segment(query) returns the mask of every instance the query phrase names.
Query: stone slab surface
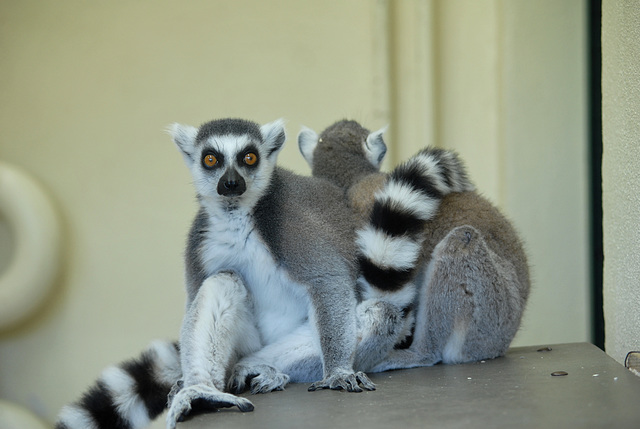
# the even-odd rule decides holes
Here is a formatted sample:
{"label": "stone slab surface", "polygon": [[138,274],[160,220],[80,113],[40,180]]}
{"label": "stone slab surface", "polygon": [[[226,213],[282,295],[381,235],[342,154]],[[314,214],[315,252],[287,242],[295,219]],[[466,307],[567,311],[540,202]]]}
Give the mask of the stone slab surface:
{"label": "stone slab surface", "polygon": [[[377,385],[377,391],[358,393],[331,391],[307,392],[307,384],[291,384],[284,391],[258,395],[246,395],[255,405],[254,412],[244,413],[230,409],[198,415],[179,425],[178,429],[232,428],[236,429],[273,428],[436,428],[640,428],[640,379],[595,346],[587,343],[549,345],[551,351],[537,351],[548,345],[512,348],[505,357],[477,363],[457,365],[438,365],[431,367],[371,374],[371,378]],[[551,375],[566,371],[566,375]]]}

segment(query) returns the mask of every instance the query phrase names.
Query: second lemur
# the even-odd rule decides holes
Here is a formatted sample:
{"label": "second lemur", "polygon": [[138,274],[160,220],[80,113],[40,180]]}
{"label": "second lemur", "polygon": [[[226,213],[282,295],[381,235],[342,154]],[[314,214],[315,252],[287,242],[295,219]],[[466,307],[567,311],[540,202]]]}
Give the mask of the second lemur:
{"label": "second lemur", "polygon": [[[381,350],[380,344],[385,344],[384,335],[375,337],[370,353],[389,353],[372,367],[363,364],[360,369],[373,371],[431,365],[439,362],[458,363],[494,358],[504,354],[518,330],[530,289],[529,268],[522,242],[511,223],[485,198],[473,190],[445,195],[435,216],[419,224],[411,234],[396,232],[407,228],[402,213],[393,213],[395,206],[387,204],[390,181],[398,181],[397,199],[411,199],[411,194],[402,190],[412,185],[391,175],[379,173],[379,165],[386,150],[381,131],[370,133],[356,121],[338,121],[318,135],[310,129],[303,129],[298,138],[301,152],[312,168],[313,176],[328,179],[342,188],[350,205],[359,214],[361,227],[357,239],[361,273],[369,296],[387,303],[396,301],[405,305],[404,314],[415,312],[415,325],[410,347]],[[416,246],[403,246],[411,251],[404,267],[395,265],[394,250],[387,245],[394,240],[413,240]],[[437,149],[425,149],[410,160],[416,161],[431,153],[448,153]],[[444,180],[455,180],[455,177],[445,175]],[[406,296],[412,297],[411,305],[407,305]]]}

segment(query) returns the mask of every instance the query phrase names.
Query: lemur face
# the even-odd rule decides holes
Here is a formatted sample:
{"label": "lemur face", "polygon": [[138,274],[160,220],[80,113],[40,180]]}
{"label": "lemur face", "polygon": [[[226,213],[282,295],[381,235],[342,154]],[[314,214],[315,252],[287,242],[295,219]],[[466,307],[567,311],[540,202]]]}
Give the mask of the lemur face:
{"label": "lemur face", "polygon": [[277,154],[286,140],[282,121],[276,121],[261,127],[252,122],[236,119],[223,119],[206,123],[198,129],[191,127],[174,124],[170,131],[186,162],[191,171],[199,198],[210,203],[233,207],[254,204],[266,189],[276,162]]}
{"label": "lemur face", "polygon": [[205,185],[204,190],[208,193],[212,193],[214,188],[218,195],[229,198],[240,197],[247,189],[247,183],[251,184],[258,176],[262,155],[259,149],[260,141],[255,141],[248,135],[228,135],[212,136],[200,142],[196,151],[200,153],[199,157],[200,163],[196,167],[199,178]]}

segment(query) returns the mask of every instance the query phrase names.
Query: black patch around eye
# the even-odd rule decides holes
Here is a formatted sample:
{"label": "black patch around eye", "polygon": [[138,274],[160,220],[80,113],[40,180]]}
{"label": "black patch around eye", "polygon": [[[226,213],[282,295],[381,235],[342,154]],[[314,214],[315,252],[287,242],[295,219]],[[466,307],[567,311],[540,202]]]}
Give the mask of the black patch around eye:
{"label": "black patch around eye", "polygon": [[[242,166],[249,168],[254,168],[258,166],[260,162],[260,155],[256,146],[252,144],[250,144],[237,154],[237,165]],[[254,164],[250,165],[244,162],[245,158],[248,154],[253,154],[256,156],[256,160]]]}
{"label": "black patch around eye", "polygon": [[[206,149],[202,151],[200,159],[201,159],[201,164],[205,169],[210,170],[214,168],[218,168],[224,164],[224,156],[216,150]],[[211,166],[206,165],[205,158],[210,155],[215,157],[217,161],[215,165]]]}

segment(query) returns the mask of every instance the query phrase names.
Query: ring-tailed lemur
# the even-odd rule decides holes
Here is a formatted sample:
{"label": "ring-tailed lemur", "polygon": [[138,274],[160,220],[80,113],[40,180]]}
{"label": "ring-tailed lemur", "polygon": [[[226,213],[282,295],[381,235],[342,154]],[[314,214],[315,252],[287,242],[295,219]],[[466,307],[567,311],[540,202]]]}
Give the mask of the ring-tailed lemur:
{"label": "ring-tailed lemur", "polygon": [[[56,428],[142,428],[162,411],[169,395],[168,427],[172,427],[191,405],[202,408],[236,406],[245,411],[252,409],[250,401],[224,392],[225,376],[228,391],[240,393],[249,386],[253,394],[281,389],[290,381],[311,381],[325,375],[325,379],[309,388],[342,388],[347,390],[374,389],[364,374],[345,370],[336,362],[355,360],[360,367],[370,367],[379,361],[375,350],[365,347],[386,342],[390,348],[406,333],[406,322],[393,306],[359,305],[357,312],[358,334],[354,329],[355,241],[353,215],[348,209],[341,189],[322,179],[301,178],[275,166],[275,158],[284,140],[282,124],[274,123],[259,127],[245,121],[215,121],[199,128],[173,126],[172,134],[192,171],[201,207],[191,230],[187,254],[187,280],[188,302],[179,351],[176,344],[156,342],[137,359],[107,369],[92,389],[79,401],[63,410]],[[467,187],[465,178],[459,182],[442,180],[438,177],[456,177],[457,165],[445,163],[436,168],[428,165],[399,167],[395,173],[403,180],[429,186],[414,201],[422,219],[428,217],[423,210],[434,212],[442,195]],[[383,140],[370,139],[373,150],[385,148]],[[219,326],[215,333],[210,331],[214,319]],[[358,339],[360,344],[354,358],[353,347]],[[337,366],[337,375],[331,376],[331,368]],[[387,203],[395,207],[393,194]],[[215,312],[202,310],[217,307]],[[230,365],[240,358],[231,371]],[[381,160],[385,153],[375,154]],[[431,187],[439,190],[432,194]]]}
{"label": "ring-tailed lemur", "polygon": [[[405,276],[397,274],[393,260],[395,249],[387,237],[395,237],[415,244],[405,244],[404,249],[412,253],[406,257],[407,269],[416,269],[421,273],[405,289],[412,290],[414,282],[418,289],[414,303],[416,321],[410,348],[392,350],[384,360],[373,367],[359,367],[364,370],[375,372],[391,369],[430,365],[440,362],[457,363],[493,358],[503,355],[517,332],[528,296],[530,284],[528,263],[522,243],[510,222],[487,200],[469,188],[465,192],[448,194],[442,199],[436,215],[421,225],[409,216],[406,220],[401,213],[402,201],[412,201],[411,186],[393,172],[389,175],[378,172],[385,145],[381,138],[383,130],[371,133],[354,121],[338,121],[319,135],[305,127],[298,137],[301,152],[312,168],[313,176],[329,179],[345,190],[349,203],[360,214],[360,223],[367,226],[359,229],[357,242],[362,272],[372,296],[386,302],[394,302],[396,293],[402,295]],[[425,149],[404,165],[424,165],[430,163],[427,158],[438,158],[441,165],[458,163],[451,152],[436,149]],[[464,176],[453,177],[443,174],[444,183],[467,180]],[[387,203],[394,196],[399,201],[397,205]],[[383,337],[377,337],[375,344],[384,344]],[[461,171],[444,167],[443,172]]]}
{"label": "ring-tailed lemur", "polygon": [[[227,379],[236,361],[278,341],[286,344],[288,336],[297,336],[301,330],[314,338],[313,345],[322,358],[322,380],[313,383],[311,387],[358,391],[375,388],[365,374],[353,370],[356,342],[354,238],[353,217],[344,200],[340,189],[323,179],[299,176],[276,166],[277,156],[285,141],[283,122],[277,121],[261,126],[239,118],[207,122],[199,128],[174,124],[170,132],[192,174],[200,207],[190,230],[186,254],[187,308],[180,335],[180,365],[182,376],[171,393],[167,425],[170,429],[194,408],[218,408],[236,406],[243,411],[254,409],[250,401],[226,392]],[[69,407],[63,413],[58,427],[77,427],[94,419],[96,427],[137,427],[148,419],[130,416],[147,407],[133,390],[130,397],[112,401],[118,405],[109,411],[121,424],[97,422],[102,418],[101,410],[86,410],[89,400],[84,400],[85,407]],[[259,383],[271,390],[282,388],[291,377],[259,361],[246,370],[246,377],[260,376]],[[125,371],[111,371],[98,382],[98,388],[113,397],[135,385],[135,378]],[[317,373],[313,367],[313,374],[297,374],[299,381],[307,381]]]}

